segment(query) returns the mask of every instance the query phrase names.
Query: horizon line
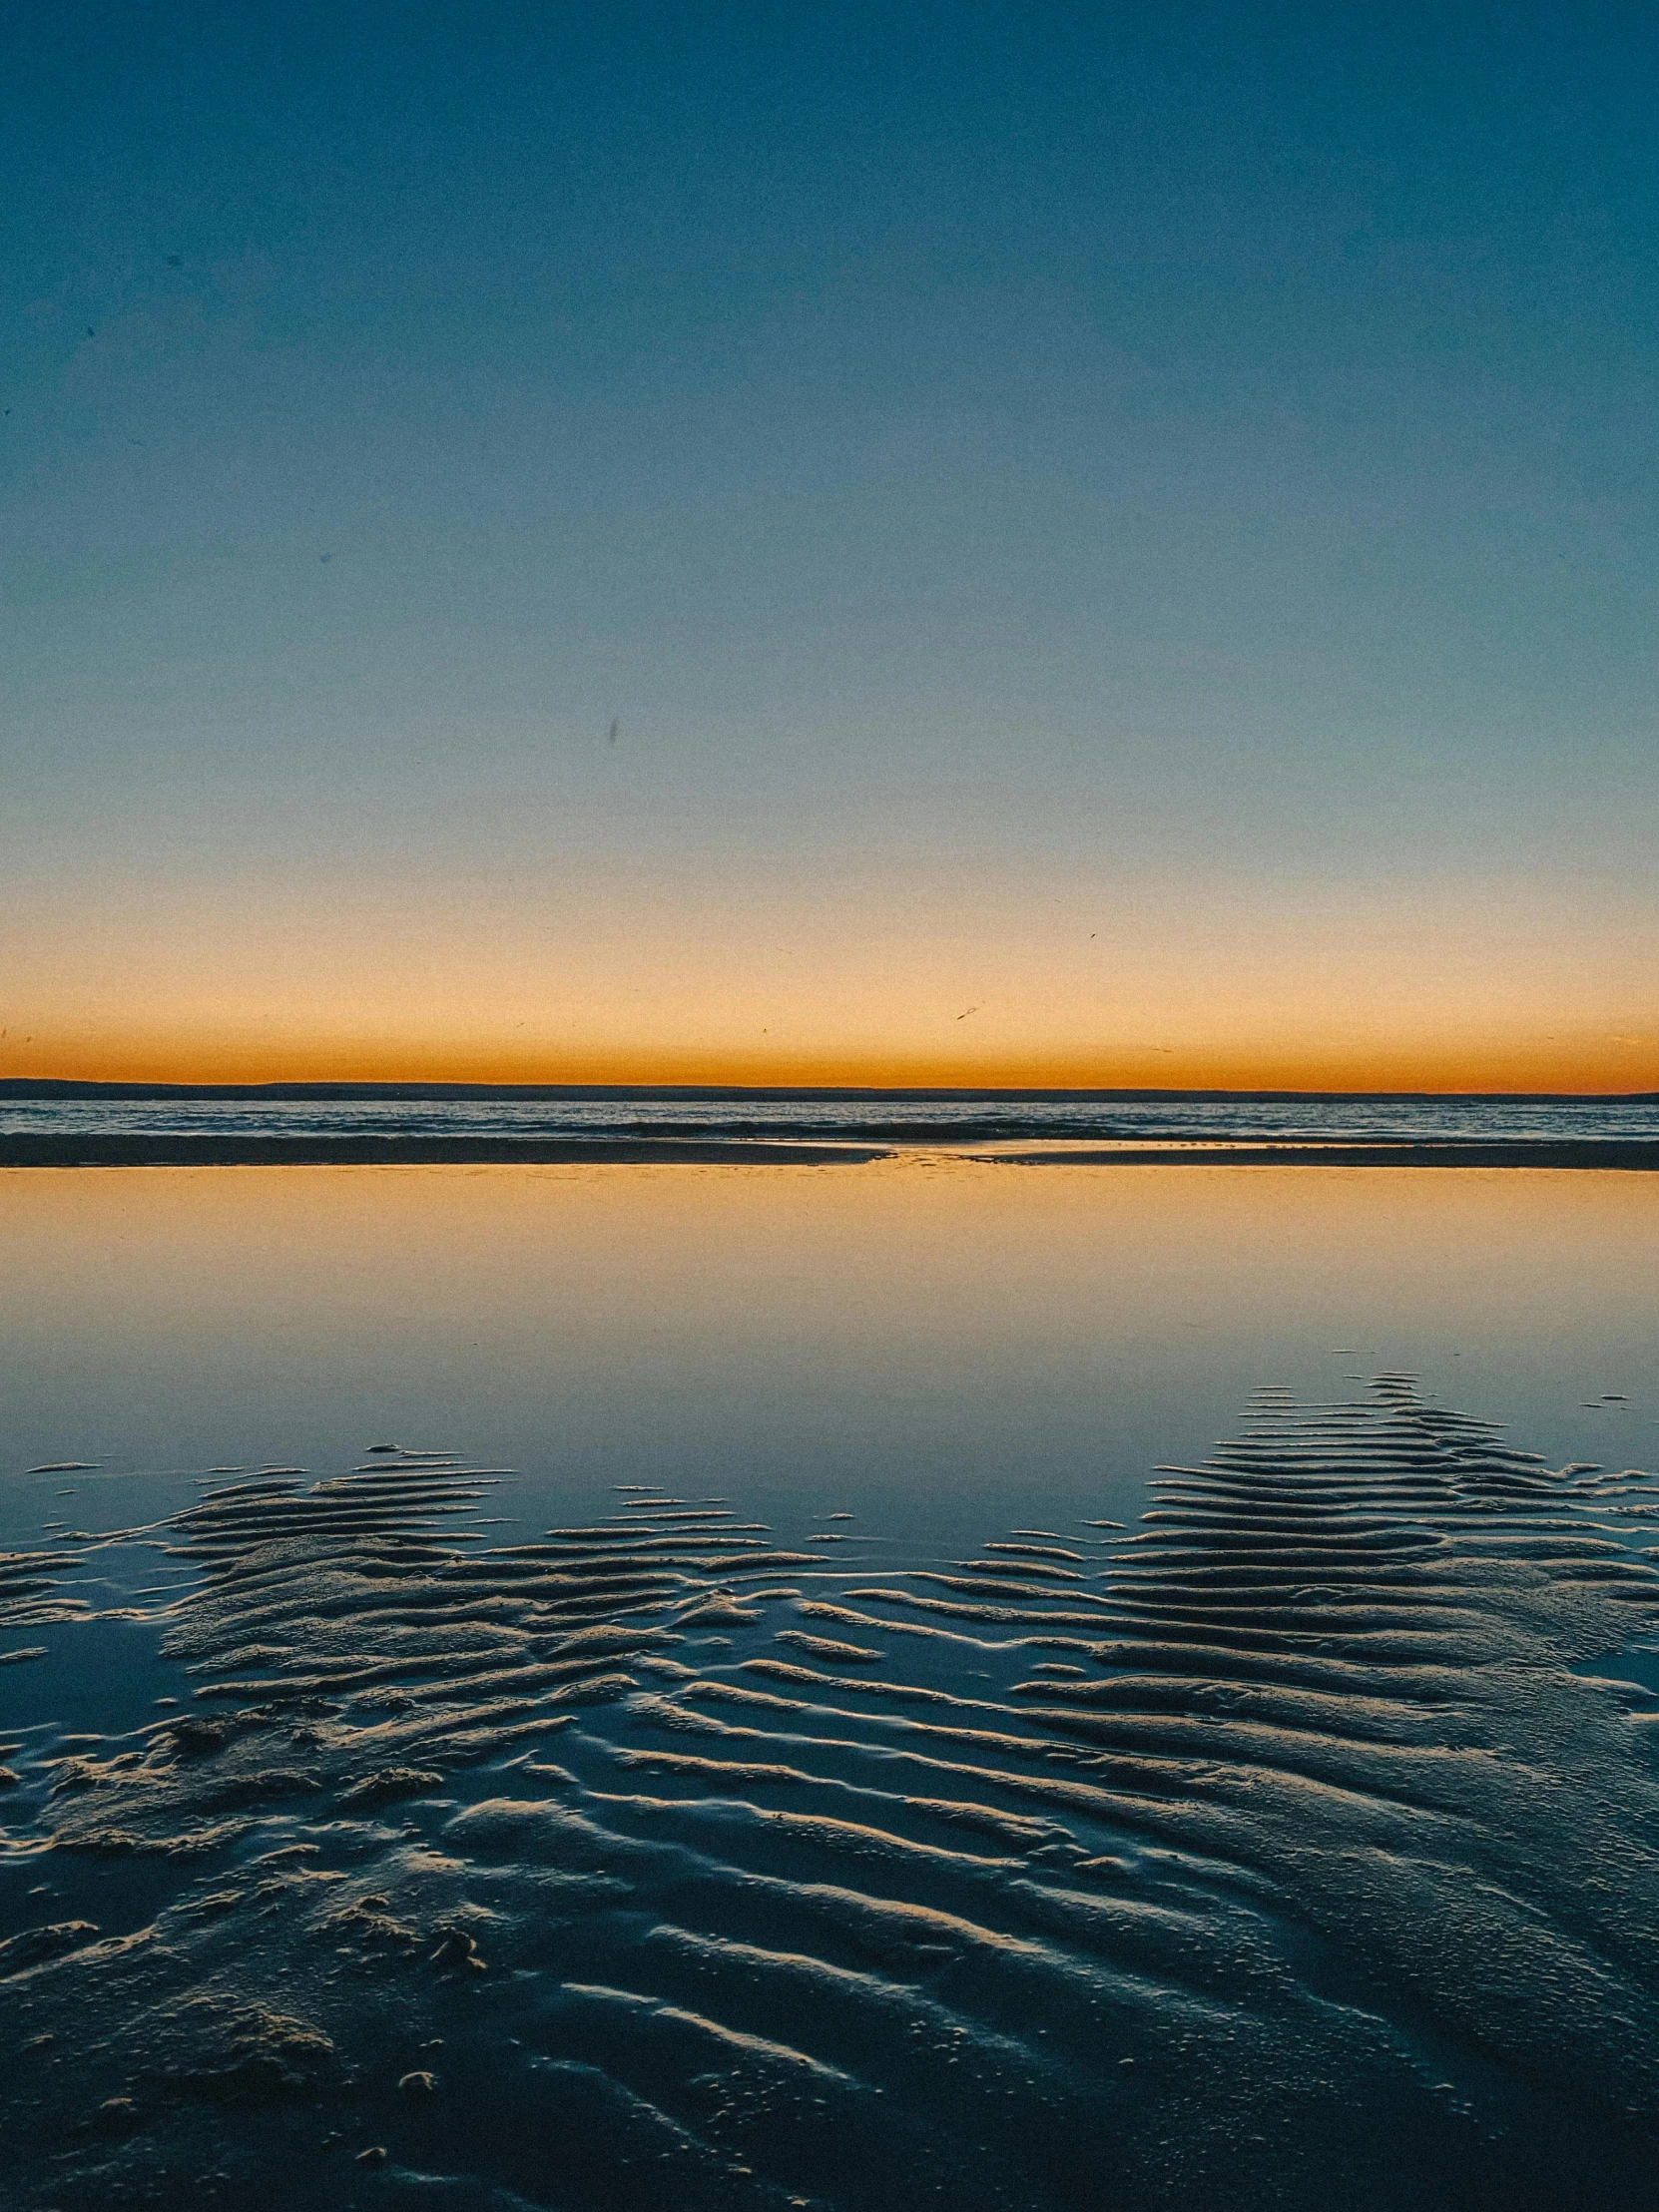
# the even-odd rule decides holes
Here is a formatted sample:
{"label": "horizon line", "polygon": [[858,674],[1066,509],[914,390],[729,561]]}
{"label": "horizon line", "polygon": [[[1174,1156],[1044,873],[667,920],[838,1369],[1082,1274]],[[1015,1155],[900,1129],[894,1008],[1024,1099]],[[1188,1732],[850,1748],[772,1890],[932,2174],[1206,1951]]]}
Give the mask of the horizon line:
{"label": "horizon line", "polygon": [[0,1077],[0,1099],[197,1097],[316,1100],[335,1098],[488,1098],[705,1100],[744,1098],[811,1100],[857,1099],[1234,1099],[1250,1101],[1372,1099],[1479,1099],[1510,1103],[1642,1103],[1659,1101],[1659,1091],[1490,1090],[1474,1088],[1305,1088],[1285,1087],[900,1085],[507,1083],[389,1080],[279,1080],[264,1082],[163,1082],[117,1079]]}

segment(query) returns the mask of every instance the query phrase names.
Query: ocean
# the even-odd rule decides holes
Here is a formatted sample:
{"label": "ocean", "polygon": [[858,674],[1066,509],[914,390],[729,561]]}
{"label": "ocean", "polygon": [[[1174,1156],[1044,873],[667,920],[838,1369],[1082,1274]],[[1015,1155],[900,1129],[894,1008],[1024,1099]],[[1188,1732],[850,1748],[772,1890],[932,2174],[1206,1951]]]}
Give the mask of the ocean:
{"label": "ocean", "polygon": [[1060,1142],[1176,1146],[1652,1141],[1659,1140],[1659,1094],[1585,1098],[1546,1096],[1133,1092],[749,1091],[300,1085],[208,1089],[46,1085],[0,1082],[0,1136],[161,1135],[269,1138],[365,1136],[450,1138],[744,1140],[939,1148]]}

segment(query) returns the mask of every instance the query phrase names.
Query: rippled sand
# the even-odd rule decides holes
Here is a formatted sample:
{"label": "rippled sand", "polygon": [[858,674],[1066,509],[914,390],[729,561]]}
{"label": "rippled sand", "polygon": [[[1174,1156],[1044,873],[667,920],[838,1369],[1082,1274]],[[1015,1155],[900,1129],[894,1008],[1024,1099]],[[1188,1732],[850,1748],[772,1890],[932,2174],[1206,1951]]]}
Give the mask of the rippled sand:
{"label": "rippled sand", "polygon": [[[1659,1619],[1659,1579],[1639,1541],[1659,1480],[1545,1464],[1386,1375],[1351,1403],[1305,1406],[1269,1390],[1203,1464],[1162,1470],[1141,1525],[997,1530],[972,1558],[907,1565],[842,1515],[789,1550],[730,1504],[625,1487],[611,1516],[509,1545],[490,1540],[496,1475],[390,1450],[339,1477],[228,1476],[162,1529],[155,1598],[185,1701],[126,1738],[27,1731],[8,1747],[7,1853],[36,1855],[39,1918],[0,1947],[10,2205],[39,2208],[142,2204],[886,2208],[1648,2206],[1659,2201],[1659,1787],[1651,1697],[1590,1663],[1641,1641]],[[13,1657],[74,1629],[76,1572],[94,1546],[72,1529],[49,1549],[6,1560],[0,1598]]]}

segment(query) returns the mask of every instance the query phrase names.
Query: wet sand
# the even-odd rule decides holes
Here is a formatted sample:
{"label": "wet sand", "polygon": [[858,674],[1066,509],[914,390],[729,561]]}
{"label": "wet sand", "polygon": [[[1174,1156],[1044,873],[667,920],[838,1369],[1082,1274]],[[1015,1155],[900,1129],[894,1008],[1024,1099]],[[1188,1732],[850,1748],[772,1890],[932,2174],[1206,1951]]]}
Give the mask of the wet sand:
{"label": "wet sand", "polygon": [[[164,1527],[131,1530],[175,1581],[156,1609],[177,1702],[127,1737],[14,1732],[8,1826],[38,1883],[30,1919],[0,1949],[9,2159],[20,2208],[224,2200],[260,2212],[383,2202],[594,2211],[1156,2212],[1645,2209],[1659,2133],[1653,1696],[1587,1662],[1659,1627],[1659,1572],[1633,1540],[1659,1511],[1659,1480],[1548,1465],[1485,1422],[1425,1402],[1408,1377],[1384,1374],[1346,1399],[1312,1405],[1267,1387],[1205,1460],[1160,1470],[1140,1525],[1006,1526],[968,1556],[902,1563],[857,1524],[785,1547],[734,1503],[619,1483],[611,1513],[492,1542],[497,1473],[384,1446],[338,1476],[228,1475]],[[77,1532],[6,1565],[0,1623],[15,1636],[74,1633],[95,1547]]]}
{"label": "wet sand", "polygon": [[390,1135],[259,1136],[243,1134],[112,1133],[77,1135],[7,1135],[0,1138],[0,1168],[419,1165],[808,1165],[861,1164],[890,1156],[884,1147],[738,1140]]}
{"label": "wet sand", "polygon": [[0,1354],[13,1449],[0,1500],[0,2100],[6,2212],[108,2212],[173,2203],[323,2212],[1655,2212],[1659,2166],[1659,1403],[1651,1388],[1658,1184],[1630,1177],[1214,1174],[1026,1176],[919,1152],[855,1176],[585,1171],[9,1177]]}
{"label": "wet sand", "polygon": [[1434,1142],[1410,1144],[1311,1144],[1167,1147],[1049,1147],[1039,1151],[976,1152],[971,1156],[983,1162],[1012,1165],[1117,1166],[1136,1165],[1481,1169],[1506,1168],[1647,1171],[1659,1170],[1659,1143],[1642,1140],[1582,1140],[1546,1141],[1517,1139],[1485,1142]]}
{"label": "wet sand", "polygon": [[[85,1134],[13,1134],[0,1136],[0,1169],[20,1168],[418,1165],[864,1165],[895,1157],[894,1145],[665,1137],[555,1137],[426,1135],[269,1135],[113,1132]],[[1051,1144],[1039,1150],[966,1151],[966,1157],[991,1164],[1093,1166],[1285,1166],[1647,1171],[1659,1169],[1659,1141],[1636,1139],[1517,1140],[1399,1144],[1309,1144],[1111,1146]],[[912,1140],[905,1148],[963,1154],[962,1143],[938,1139],[930,1146]]]}

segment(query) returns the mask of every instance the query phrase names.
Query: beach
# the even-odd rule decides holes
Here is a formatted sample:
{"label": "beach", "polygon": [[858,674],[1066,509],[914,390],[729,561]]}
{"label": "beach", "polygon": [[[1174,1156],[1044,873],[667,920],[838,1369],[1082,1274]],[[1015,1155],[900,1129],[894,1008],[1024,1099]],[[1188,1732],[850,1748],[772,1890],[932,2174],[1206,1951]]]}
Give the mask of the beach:
{"label": "beach", "polygon": [[243,1167],[0,1173],[6,1243],[0,1685],[8,1769],[0,1921],[20,2204],[89,2207],[211,2173],[239,2205],[391,2201],[544,2202],[599,2207],[934,2202],[955,2207],[1138,2205],[1511,2204],[1643,2203],[1659,2104],[1651,1915],[1659,1407],[1652,1385],[1659,1186],[1643,1175],[1163,1162],[1045,1166],[914,1149],[842,1170],[797,1161]]}
{"label": "beach", "polygon": [[132,7],[97,0],[9,24],[0,624],[0,2212],[1659,2212],[1659,751],[1654,738],[1654,17],[1633,11],[951,6]]}

